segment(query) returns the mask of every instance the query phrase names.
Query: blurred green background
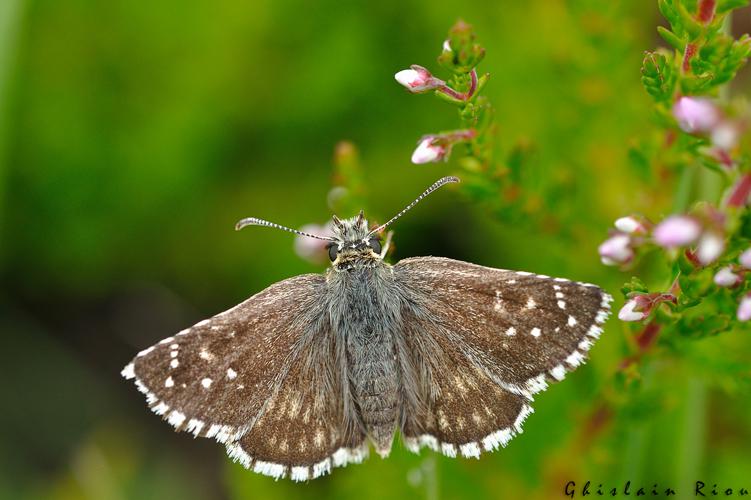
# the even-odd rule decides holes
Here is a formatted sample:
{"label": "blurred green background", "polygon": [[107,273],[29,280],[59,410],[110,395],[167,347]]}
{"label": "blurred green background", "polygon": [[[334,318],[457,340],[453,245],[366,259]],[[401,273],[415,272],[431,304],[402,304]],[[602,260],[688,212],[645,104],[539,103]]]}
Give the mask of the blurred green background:
{"label": "blurred green background", "polygon": [[[619,321],[611,319],[588,364],[537,398],[536,412],[508,448],[475,460],[450,459],[425,451],[418,457],[396,445],[389,460],[375,457],[308,484],[274,481],[229,462],[222,445],[176,433],[147,409],[142,397],[118,372],[139,349],[235,304],[272,283],[295,274],[324,270],[297,257],[290,234],[258,228],[236,233],[232,225],[243,216],[257,216],[295,227],[327,221],[333,150],[338,141],[351,140],[361,151],[370,213],[384,221],[438,177],[457,171],[454,163],[412,166],[408,157],[421,134],[456,127],[455,109],[428,96],[412,96],[393,81],[393,74],[415,62],[439,71],[435,60],[447,30],[459,16],[474,25],[488,55],[479,68],[492,74],[485,92],[496,106],[501,147],[523,146],[530,155],[527,178],[542,185],[549,179],[565,180],[556,224],[504,224],[450,188],[433,195],[395,225],[396,257],[442,255],[496,267],[521,269],[599,283],[616,296],[626,276],[599,263],[597,247],[616,217],[637,209],[653,217],[669,210],[672,180],[652,177],[630,153],[635,143],[652,133],[651,104],[638,79],[642,52],[659,44],[654,27],[662,22],[653,0],[564,0],[435,2],[419,0],[397,2],[189,1],[0,0],[0,326],[2,334],[0,497],[53,499],[385,497],[562,498],[565,482],[669,486],[688,496],[696,479],[724,487],[751,487],[751,410],[748,381],[728,368],[748,362],[749,342],[739,331],[652,355],[641,367],[640,388],[620,395],[613,377],[627,345]],[[748,32],[751,13],[743,8],[735,18],[735,32]],[[616,413],[598,409],[604,395],[619,401]],[[736,95],[748,92],[745,70],[732,90]]]}

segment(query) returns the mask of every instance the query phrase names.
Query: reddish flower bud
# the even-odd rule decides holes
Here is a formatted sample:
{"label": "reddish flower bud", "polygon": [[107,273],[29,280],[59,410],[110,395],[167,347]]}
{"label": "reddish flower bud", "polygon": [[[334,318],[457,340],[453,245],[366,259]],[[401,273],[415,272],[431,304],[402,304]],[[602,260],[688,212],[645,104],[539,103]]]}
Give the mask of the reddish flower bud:
{"label": "reddish flower bud", "polygon": [[434,136],[427,136],[421,139],[412,155],[411,161],[416,164],[421,164],[443,160],[447,157],[450,147],[438,138]]}
{"label": "reddish flower bud", "polygon": [[396,81],[405,87],[411,92],[418,93],[429,91],[444,86],[445,82],[436,78],[425,68],[418,65],[412,65],[410,69],[402,70],[395,74]]}

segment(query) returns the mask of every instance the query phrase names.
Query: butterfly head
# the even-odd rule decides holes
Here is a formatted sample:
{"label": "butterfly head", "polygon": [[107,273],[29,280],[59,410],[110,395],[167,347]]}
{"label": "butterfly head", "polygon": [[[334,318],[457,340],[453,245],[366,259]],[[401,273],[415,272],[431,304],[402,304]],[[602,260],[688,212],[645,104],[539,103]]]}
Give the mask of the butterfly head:
{"label": "butterfly head", "polygon": [[[400,217],[428,195],[445,184],[459,182],[458,178],[449,176],[440,179],[430,186],[414,201],[385,223],[372,229],[368,229],[368,223],[362,210],[357,216],[342,220],[334,215],[333,220],[334,224],[333,228],[334,236],[321,236],[286,227],[269,221],[252,217],[240,220],[234,227],[238,230],[250,225],[259,225],[284,230],[299,235],[329,242],[326,246],[333,267],[338,270],[345,270],[354,268],[359,264],[370,265],[382,261],[385,252],[378,235],[388,226]],[[384,247],[388,248],[388,237]]]}
{"label": "butterfly head", "polygon": [[328,254],[333,266],[341,271],[354,267],[358,262],[363,264],[372,263],[382,260],[382,248],[379,236],[368,229],[368,224],[361,209],[359,214],[353,218],[341,220],[337,216],[333,216],[333,228],[335,241],[330,242],[327,246]]}

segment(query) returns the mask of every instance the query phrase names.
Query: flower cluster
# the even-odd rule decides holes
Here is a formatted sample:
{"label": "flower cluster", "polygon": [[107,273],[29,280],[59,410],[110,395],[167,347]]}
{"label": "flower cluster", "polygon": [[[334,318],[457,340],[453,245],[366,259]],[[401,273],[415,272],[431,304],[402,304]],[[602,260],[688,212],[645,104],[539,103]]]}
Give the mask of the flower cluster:
{"label": "flower cluster", "polygon": [[[667,292],[652,292],[636,277],[623,288],[626,301],[619,314],[621,321],[636,322],[649,319],[650,324],[659,324],[664,335],[671,331],[690,336],[714,334],[733,328],[733,319],[728,312],[734,310],[734,319],[740,322],[751,321],[751,211],[748,204],[751,191],[751,169],[748,152],[744,152],[744,133],[747,127],[747,111],[734,109],[718,96],[720,87],[732,79],[751,54],[751,39],[745,35],[736,41],[724,31],[727,14],[741,4],[706,0],[659,0],[660,10],[670,23],[670,29],[658,28],[660,35],[676,50],[672,53],[663,50],[647,53],[643,63],[642,80],[647,91],[654,98],[658,117],[666,132],[655,163],[680,177],[672,214],[654,223],[642,216],[632,215],[618,219],[608,237],[599,247],[600,260],[607,265],[634,268],[645,254],[659,255],[669,263],[669,276],[650,280],[672,282]],[[706,182],[701,170],[714,172],[715,185],[718,179],[725,184],[713,192],[708,185],[692,189],[692,182]],[[689,200],[692,191],[704,193],[704,199]],[[708,322],[706,313],[714,309],[715,318]]]}
{"label": "flower cluster", "polygon": [[672,113],[680,129],[699,138],[707,138],[710,143],[699,148],[701,153],[716,161],[724,167],[729,169],[734,166],[731,155],[735,149],[746,126],[745,120],[729,117],[714,100],[707,97],[682,96],[677,99],[672,108]]}
{"label": "flower cluster", "polygon": [[[488,74],[478,79],[476,66],[484,56],[484,49],[474,43],[474,37],[469,26],[460,21],[450,30],[450,38],[444,41],[439,61],[454,74],[448,83],[436,77],[427,69],[418,65],[412,65],[407,69],[397,72],[394,76],[396,81],[412,93],[434,92],[440,98],[459,106],[461,116],[466,115],[467,109],[473,114],[471,103],[475,102],[480,90],[487,80]],[[471,143],[478,135],[477,127],[471,126],[464,129],[448,132],[425,135],[420,139],[412,157],[412,163],[421,164],[447,160],[453,147],[460,143]]]}

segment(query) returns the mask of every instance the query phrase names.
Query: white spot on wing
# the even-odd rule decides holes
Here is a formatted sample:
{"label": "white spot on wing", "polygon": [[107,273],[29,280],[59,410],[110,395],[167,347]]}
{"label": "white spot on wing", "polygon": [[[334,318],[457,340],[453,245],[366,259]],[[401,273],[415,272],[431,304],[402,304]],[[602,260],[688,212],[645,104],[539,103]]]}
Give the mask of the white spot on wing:
{"label": "white spot on wing", "polygon": [[583,355],[578,351],[574,351],[573,353],[566,358],[566,362],[573,367],[576,367],[580,365],[585,359]]}
{"label": "white spot on wing", "polygon": [[534,412],[533,408],[528,405],[524,405],[520,413],[515,420],[514,427],[517,433],[522,433],[522,429],[521,425],[525,420],[527,416]]}
{"label": "white spot on wing", "polygon": [[480,448],[476,442],[471,442],[460,446],[461,454],[465,457],[470,457],[479,458],[480,454]]}
{"label": "white spot on wing", "polygon": [[304,481],[308,480],[309,476],[309,468],[306,466],[295,466],[291,468],[291,476],[290,476],[293,481]]}
{"label": "white spot on wing", "polygon": [[170,363],[170,367],[173,368],[177,368],[179,365],[179,361],[176,359],[172,359]]}
{"label": "white spot on wing", "polygon": [[207,389],[211,386],[212,382],[213,382],[211,378],[205,378],[201,380],[201,383],[204,388]]}
{"label": "white spot on wing", "polygon": [[232,380],[237,377],[237,372],[235,372],[232,368],[228,368],[227,371],[227,375],[228,379]]}
{"label": "white spot on wing", "polygon": [[563,380],[565,377],[566,371],[564,367],[562,367],[564,366],[559,364],[552,369],[550,371],[551,375],[557,380]]}
{"label": "white spot on wing", "polygon": [[148,354],[152,351],[154,350],[155,346],[151,346],[151,347],[145,349],[141,351],[136,355],[139,357],[140,357],[144,356]]}
{"label": "white spot on wing", "polygon": [[569,315],[568,318],[567,324],[571,327],[575,326],[578,322],[577,321],[572,315]]}
{"label": "white spot on wing", "polygon": [[135,377],[134,366],[134,362],[133,364],[132,362],[125,366],[125,368],[121,371],[121,375],[126,379],[132,379]]}
{"label": "white spot on wing", "polygon": [[204,426],[204,422],[198,419],[191,419],[187,425],[186,430],[194,434],[194,436],[198,436]]}
{"label": "white spot on wing", "polygon": [[538,337],[541,335],[541,331],[539,328],[535,327],[530,332],[533,337]]}
{"label": "white spot on wing", "polygon": [[441,451],[445,456],[452,457],[456,457],[456,449],[453,444],[447,443],[442,443],[441,446]]}
{"label": "white spot on wing", "polygon": [[171,375],[165,381],[165,387],[169,388],[174,386],[174,381]]}
{"label": "white spot on wing", "polygon": [[170,414],[168,418],[168,422],[172,425],[177,428],[185,421],[186,417],[184,414],[174,409]]}
{"label": "white spot on wing", "polygon": [[313,465],[313,478],[319,477],[330,472],[331,466],[331,459],[327,458],[319,463]]}

